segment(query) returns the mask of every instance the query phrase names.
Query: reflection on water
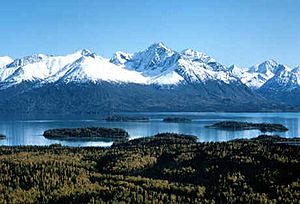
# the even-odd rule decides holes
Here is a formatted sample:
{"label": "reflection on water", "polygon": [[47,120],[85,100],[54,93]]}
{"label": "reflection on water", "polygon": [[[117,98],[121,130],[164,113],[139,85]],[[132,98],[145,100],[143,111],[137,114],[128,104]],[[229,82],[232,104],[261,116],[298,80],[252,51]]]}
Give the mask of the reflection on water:
{"label": "reflection on water", "polygon": [[[200,141],[225,141],[240,138],[249,138],[258,136],[261,133],[257,130],[237,131],[235,132],[222,130],[210,129],[203,127],[217,121],[226,120],[235,120],[253,122],[258,122],[281,123],[289,128],[289,132],[279,133],[275,133],[285,137],[300,137],[300,131],[298,127],[300,126],[300,113],[207,113],[199,112],[187,113],[183,112],[169,113],[156,112],[154,113],[129,113],[132,115],[142,115],[150,118],[150,122],[106,122],[102,116],[93,116],[93,119],[89,116],[78,118],[71,117],[67,118],[57,118],[53,116],[37,120],[32,118],[28,119],[4,118],[0,118],[0,132],[8,137],[4,140],[0,140],[0,145],[47,145],[55,143],[59,143],[63,145],[78,146],[110,146],[113,142],[97,141],[86,141],[70,140],[66,141],[45,139],[42,135],[45,130],[53,128],[80,127],[94,126],[111,127],[116,127],[123,128],[128,131],[132,138],[136,138],[146,136],[150,136],[160,132],[172,132],[190,134],[198,136]],[[167,116],[171,116],[172,115],[189,117],[193,119],[193,123],[163,123],[162,119]]]}

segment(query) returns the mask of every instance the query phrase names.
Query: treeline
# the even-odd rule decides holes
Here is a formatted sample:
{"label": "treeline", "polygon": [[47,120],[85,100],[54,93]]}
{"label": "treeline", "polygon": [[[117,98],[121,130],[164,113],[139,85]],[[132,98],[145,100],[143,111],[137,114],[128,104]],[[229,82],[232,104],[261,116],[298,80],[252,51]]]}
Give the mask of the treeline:
{"label": "treeline", "polygon": [[280,143],[265,136],[254,140],[240,140],[218,143],[197,143],[193,137],[185,137],[181,135],[166,134],[164,142],[160,142],[165,134],[161,134],[155,137],[129,141],[122,144],[117,144],[110,148],[85,147],[87,148],[65,147],[58,145],[46,147],[31,146],[21,147],[0,147],[0,203],[138,203],[299,203],[300,197],[300,147],[296,145],[289,145],[285,143]]}

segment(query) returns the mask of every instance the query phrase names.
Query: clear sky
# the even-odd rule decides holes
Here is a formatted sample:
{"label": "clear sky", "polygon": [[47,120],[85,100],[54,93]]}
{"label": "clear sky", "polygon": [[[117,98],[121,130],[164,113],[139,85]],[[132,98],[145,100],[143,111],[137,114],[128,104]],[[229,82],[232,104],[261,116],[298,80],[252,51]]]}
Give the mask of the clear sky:
{"label": "clear sky", "polygon": [[14,58],[39,53],[54,54],[54,55],[70,53],[82,48],[87,48],[105,57],[109,57],[118,50],[129,52],[134,52],[144,49],[154,42],[163,42],[172,49],[180,51],[186,48],[192,48],[196,50],[205,52],[219,61],[227,65],[236,64],[240,66],[248,66],[268,59],[272,59],[291,66],[300,65],[300,0],[209,0],[205,1],[197,0],[145,0],[39,0],[0,0],[0,55],[8,55]]}

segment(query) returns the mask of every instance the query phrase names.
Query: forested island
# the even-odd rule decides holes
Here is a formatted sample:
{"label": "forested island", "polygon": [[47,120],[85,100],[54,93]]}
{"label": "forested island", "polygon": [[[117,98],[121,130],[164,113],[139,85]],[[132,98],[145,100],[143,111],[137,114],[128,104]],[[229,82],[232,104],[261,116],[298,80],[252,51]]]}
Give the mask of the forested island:
{"label": "forested island", "polygon": [[163,119],[163,122],[167,122],[178,123],[189,123],[193,121],[189,118],[181,117],[167,117]]}
{"label": "forested island", "polygon": [[114,128],[94,127],[86,127],[84,128],[68,128],[54,129],[46,130],[43,134],[43,136],[49,139],[78,139],[95,139],[99,138],[114,139],[125,139],[129,137],[129,136],[128,132],[123,129],[119,128]]}
{"label": "forested island", "polygon": [[112,116],[108,116],[105,120],[109,122],[145,122],[149,121],[149,118],[148,117],[138,116],[128,116],[114,115],[110,115]]}
{"label": "forested island", "polygon": [[[30,146],[0,147],[0,203],[139,203],[277,203],[298,203],[300,199],[300,146],[288,144],[289,139],[273,136],[263,135],[253,139],[242,139],[226,142],[211,142],[199,143],[194,136],[179,135],[172,133],[164,133],[151,137],[143,138],[115,143],[111,148],[91,147],[66,147],[58,145],[44,146]],[[291,141],[299,141],[299,138],[295,138]]]}
{"label": "forested island", "polygon": [[261,131],[262,132],[272,132],[276,131],[279,132],[283,132],[288,131],[288,128],[281,124],[263,123],[253,123],[247,122],[229,121],[221,121],[223,122],[218,122],[212,125],[206,126],[208,128],[213,128],[227,130],[233,130],[231,131],[238,130],[249,130],[256,129]]}

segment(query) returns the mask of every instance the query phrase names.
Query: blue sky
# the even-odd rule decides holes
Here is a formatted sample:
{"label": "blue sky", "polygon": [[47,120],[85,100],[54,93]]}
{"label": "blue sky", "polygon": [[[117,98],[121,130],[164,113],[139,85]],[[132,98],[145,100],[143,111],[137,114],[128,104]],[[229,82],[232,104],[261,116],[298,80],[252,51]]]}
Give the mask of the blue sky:
{"label": "blue sky", "polygon": [[187,1],[177,0],[169,0],[157,1],[151,0],[143,1],[139,0],[123,1],[111,0],[107,1],[93,0],[28,0],[24,1],[18,0],[1,0],[0,15],[0,55],[8,55],[15,58],[36,53],[44,53],[57,55],[70,53],[82,48],[88,48],[105,57],[109,57],[118,50],[133,52],[144,49],[154,42],[163,42],[172,49],[180,51],[186,48],[192,48],[196,50],[205,52],[219,61],[227,65],[235,63],[240,66],[248,66],[269,59],[274,59],[282,63],[292,66],[300,65],[300,1],[296,0],[212,0],[208,1],[194,0]]}

